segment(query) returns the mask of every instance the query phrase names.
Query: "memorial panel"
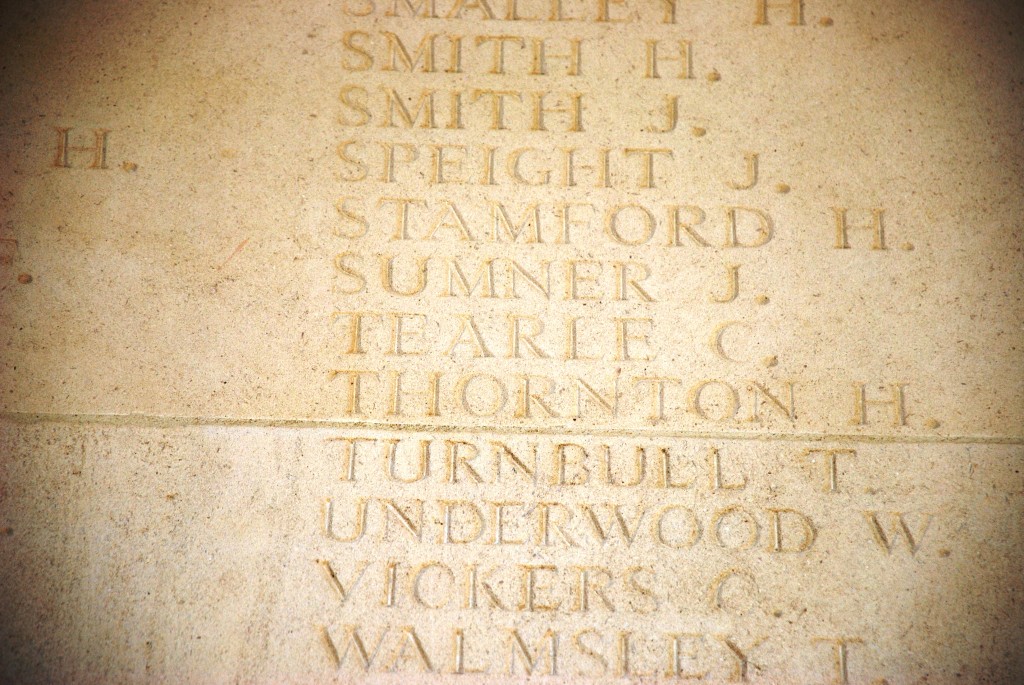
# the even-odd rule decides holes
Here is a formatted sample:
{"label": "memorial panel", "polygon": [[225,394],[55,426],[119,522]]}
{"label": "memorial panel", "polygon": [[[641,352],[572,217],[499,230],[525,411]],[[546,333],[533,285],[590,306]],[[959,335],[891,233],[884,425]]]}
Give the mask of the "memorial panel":
{"label": "memorial panel", "polygon": [[3,9],[0,62],[0,472],[0,568],[7,592],[0,642],[0,677],[10,682],[505,682],[1014,683],[1024,679],[1024,430],[1022,263],[1024,10],[1008,2],[853,2],[802,0],[271,0],[251,3],[66,3]]}

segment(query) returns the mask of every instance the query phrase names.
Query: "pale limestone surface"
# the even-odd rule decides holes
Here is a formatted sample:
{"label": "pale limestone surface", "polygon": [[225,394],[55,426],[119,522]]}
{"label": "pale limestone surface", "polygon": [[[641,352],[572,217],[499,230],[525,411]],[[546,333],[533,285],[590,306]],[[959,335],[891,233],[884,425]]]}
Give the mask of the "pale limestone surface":
{"label": "pale limestone surface", "polygon": [[3,10],[0,124],[0,573],[6,593],[0,621],[0,679],[12,682],[364,682],[675,681],[782,683],[1012,683],[1024,680],[1024,526],[1021,246],[1024,68],[1020,10],[1008,2],[585,1],[438,0],[431,4],[342,0],[338,2],[72,3]]}

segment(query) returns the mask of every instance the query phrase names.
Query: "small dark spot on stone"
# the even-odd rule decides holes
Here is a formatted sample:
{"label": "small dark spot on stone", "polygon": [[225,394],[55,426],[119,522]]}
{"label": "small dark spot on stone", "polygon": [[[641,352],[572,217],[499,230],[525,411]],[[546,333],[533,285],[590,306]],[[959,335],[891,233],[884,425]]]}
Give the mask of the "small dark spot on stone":
{"label": "small dark spot on stone", "polygon": [[23,284],[28,284],[32,283],[33,279],[32,275],[25,273],[21,273],[17,278],[18,283]]}

